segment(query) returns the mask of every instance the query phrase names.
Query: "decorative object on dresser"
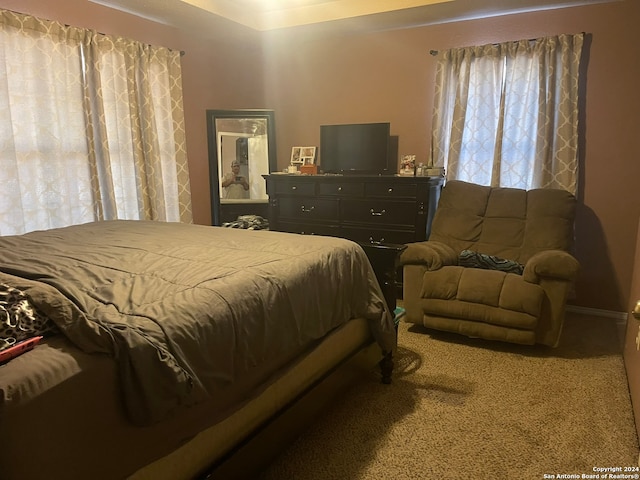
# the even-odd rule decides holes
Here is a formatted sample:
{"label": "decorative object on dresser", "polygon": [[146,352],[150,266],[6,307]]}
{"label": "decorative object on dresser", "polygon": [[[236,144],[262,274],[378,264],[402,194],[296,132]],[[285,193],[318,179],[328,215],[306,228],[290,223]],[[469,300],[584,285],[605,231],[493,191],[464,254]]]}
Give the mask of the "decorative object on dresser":
{"label": "decorative object on dresser", "polygon": [[303,165],[315,164],[316,154],[316,146],[309,146],[307,147],[301,147],[300,154],[300,160]]}
{"label": "decorative object on dresser", "polygon": [[310,175],[314,175],[318,173],[318,169],[316,164],[305,164],[300,167],[300,173]]}
{"label": "decorative object on dresser", "polygon": [[287,169],[287,173],[296,173],[317,174],[317,165],[315,164],[317,147],[313,146],[301,147],[292,147],[292,153],[289,167]]}
{"label": "decorative object on dresser", "polygon": [[400,169],[399,174],[405,176],[412,176],[416,175],[419,176],[423,176],[422,174],[418,175],[416,171],[416,165],[415,163],[416,159],[416,155],[402,155],[400,161]]}

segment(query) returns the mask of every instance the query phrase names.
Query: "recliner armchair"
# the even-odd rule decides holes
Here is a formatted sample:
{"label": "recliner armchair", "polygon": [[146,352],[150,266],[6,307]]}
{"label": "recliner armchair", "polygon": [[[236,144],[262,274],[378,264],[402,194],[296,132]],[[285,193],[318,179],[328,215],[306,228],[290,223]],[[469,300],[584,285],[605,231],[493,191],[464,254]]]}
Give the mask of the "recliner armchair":
{"label": "recliner armchair", "polygon": [[538,343],[554,347],[558,345],[564,320],[566,301],[579,268],[579,262],[569,253],[572,248],[576,198],[567,191],[554,189],[534,189],[529,191],[511,188],[493,188],[460,181],[449,181],[443,188],[433,221],[429,241],[410,243],[399,258],[403,268],[403,300],[407,321],[435,329],[463,334],[467,336],[530,345]]}

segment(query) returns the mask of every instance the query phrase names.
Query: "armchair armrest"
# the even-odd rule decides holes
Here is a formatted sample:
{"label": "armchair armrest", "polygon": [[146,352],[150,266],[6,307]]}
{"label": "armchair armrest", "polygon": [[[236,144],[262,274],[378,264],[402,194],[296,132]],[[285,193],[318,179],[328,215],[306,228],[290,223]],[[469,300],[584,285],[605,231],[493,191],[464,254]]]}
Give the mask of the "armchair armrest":
{"label": "armchair armrest", "polygon": [[523,274],[524,280],[531,283],[540,283],[540,278],[553,278],[561,280],[572,281],[574,280],[579,269],[579,262],[571,255],[565,251],[557,250],[550,250],[537,253],[526,262]]}
{"label": "armchair armrest", "polygon": [[422,242],[409,243],[407,247],[401,254],[400,259],[400,265],[407,265],[411,264],[424,265],[429,270],[437,270],[446,265],[457,265],[458,255],[451,247],[443,243],[435,241],[426,241]]}

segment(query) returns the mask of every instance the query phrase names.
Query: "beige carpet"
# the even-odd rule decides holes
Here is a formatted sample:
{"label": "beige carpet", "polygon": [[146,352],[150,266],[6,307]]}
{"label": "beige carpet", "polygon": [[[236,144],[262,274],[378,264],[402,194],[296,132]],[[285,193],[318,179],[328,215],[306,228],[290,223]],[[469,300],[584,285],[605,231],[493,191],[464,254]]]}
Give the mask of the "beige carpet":
{"label": "beige carpet", "polygon": [[262,473],[262,480],[361,479],[543,479],[545,474],[593,474],[594,467],[635,466],[638,461],[638,446],[620,347],[614,322],[608,319],[569,315],[560,348],[514,346],[469,339],[461,336],[435,332],[404,323],[399,326],[399,348],[393,385],[378,384],[376,371],[352,387]]}

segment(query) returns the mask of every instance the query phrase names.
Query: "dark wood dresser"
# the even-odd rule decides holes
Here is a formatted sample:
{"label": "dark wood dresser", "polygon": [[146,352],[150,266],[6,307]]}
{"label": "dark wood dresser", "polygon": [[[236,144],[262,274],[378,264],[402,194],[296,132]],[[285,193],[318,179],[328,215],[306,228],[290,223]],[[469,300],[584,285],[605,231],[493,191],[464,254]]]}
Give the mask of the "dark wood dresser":
{"label": "dark wood dresser", "polygon": [[403,244],[428,239],[431,223],[443,182],[443,177],[419,177],[340,175],[302,175],[272,174],[265,176],[267,193],[269,197],[269,222],[271,230],[305,234],[315,234],[342,237],[364,244]]}

